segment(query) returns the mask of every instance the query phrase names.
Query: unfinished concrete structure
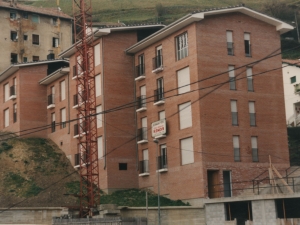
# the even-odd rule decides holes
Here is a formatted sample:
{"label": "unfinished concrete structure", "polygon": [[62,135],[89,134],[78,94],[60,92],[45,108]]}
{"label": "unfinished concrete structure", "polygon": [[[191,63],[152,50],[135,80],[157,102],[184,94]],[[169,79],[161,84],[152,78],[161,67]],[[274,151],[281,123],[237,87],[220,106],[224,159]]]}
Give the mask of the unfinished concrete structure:
{"label": "unfinished concrete structure", "polygon": [[13,1],[8,1],[0,0],[0,29],[1,27],[0,38],[1,51],[0,58],[1,63],[0,66],[0,73],[11,64],[16,63],[36,61],[57,58],[58,54],[72,44],[72,24],[71,17],[65,14],[56,8],[40,8],[19,4]]}

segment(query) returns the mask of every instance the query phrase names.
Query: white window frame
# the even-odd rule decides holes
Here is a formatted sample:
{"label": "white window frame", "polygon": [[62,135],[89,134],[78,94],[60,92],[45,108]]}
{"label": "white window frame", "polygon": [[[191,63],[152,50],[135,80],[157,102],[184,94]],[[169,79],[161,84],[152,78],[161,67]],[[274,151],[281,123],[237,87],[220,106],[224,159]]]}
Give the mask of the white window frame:
{"label": "white window frame", "polygon": [[186,32],[182,34],[176,37],[175,36],[176,48],[176,59],[179,60],[180,60],[188,56],[188,33]]}

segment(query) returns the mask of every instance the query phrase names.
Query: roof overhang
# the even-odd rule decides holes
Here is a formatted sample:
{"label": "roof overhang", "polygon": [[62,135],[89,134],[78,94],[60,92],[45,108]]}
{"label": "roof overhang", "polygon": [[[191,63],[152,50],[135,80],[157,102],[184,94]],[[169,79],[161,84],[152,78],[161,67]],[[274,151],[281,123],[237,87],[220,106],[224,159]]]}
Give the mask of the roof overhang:
{"label": "roof overhang", "polygon": [[15,64],[8,67],[7,69],[0,73],[0,82],[1,82],[16,72],[20,69],[20,67],[34,66],[37,65],[48,64],[58,62],[65,62],[69,63],[69,61],[60,59],[58,60],[49,60],[34,62],[25,63]]}
{"label": "roof overhang", "polygon": [[[136,30],[148,28],[166,27],[165,26],[165,25],[160,24],[157,24],[153,25],[147,25],[129,26],[116,27],[104,28],[100,28],[95,30],[95,28],[93,28],[94,32],[94,40],[96,40],[113,32],[123,31]],[[75,44],[74,44],[70,47],[61,53],[59,55],[60,58],[69,58],[77,52],[76,48],[76,44],[80,43],[78,42]]]}
{"label": "roof overhang", "polygon": [[238,7],[220,9],[209,11],[204,11],[197,13],[189,14],[174,22],[139,42],[127,49],[126,48],[126,53],[133,54],[158,41],[183,28],[184,27],[194,22],[197,22],[202,20],[207,16],[217,15],[229,13],[239,12],[245,14],[249,16],[267,23],[276,27],[276,30],[282,34],[289,31],[294,29],[294,27],[286,23],[274,18],[242,6]]}
{"label": "roof overhang", "polygon": [[70,68],[68,67],[64,68],[61,68],[39,81],[39,84],[46,85],[47,85],[58,79],[67,74],[70,72]]}

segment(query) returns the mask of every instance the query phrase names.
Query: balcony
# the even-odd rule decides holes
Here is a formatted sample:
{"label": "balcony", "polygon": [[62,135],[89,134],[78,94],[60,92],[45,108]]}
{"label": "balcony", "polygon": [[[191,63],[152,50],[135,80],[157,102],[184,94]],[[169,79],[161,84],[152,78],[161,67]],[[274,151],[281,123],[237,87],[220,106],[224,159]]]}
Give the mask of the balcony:
{"label": "balcony", "polygon": [[147,135],[147,127],[143,127],[143,128],[138,129],[138,132],[137,139],[138,137],[137,144],[141,144],[146,143],[148,142]]}
{"label": "balcony", "polygon": [[161,55],[159,55],[157,56],[152,59],[153,67],[152,73],[158,73],[162,71],[163,71],[163,56]]}
{"label": "balcony", "polygon": [[12,100],[16,99],[16,86],[14,85],[10,87],[10,95],[9,99]]}
{"label": "balcony", "polygon": [[167,164],[167,155],[162,155],[158,157],[157,158],[157,171],[160,172],[166,172],[168,171]]}
{"label": "balcony", "polygon": [[165,103],[164,97],[164,93],[163,88],[158,88],[160,89],[154,90],[154,105],[160,105]]}
{"label": "balcony", "polygon": [[146,106],[146,97],[145,95],[141,95],[141,96],[137,98],[137,108],[136,112],[141,112],[146,110],[147,109]]}
{"label": "balcony", "polygon": [[149,174],[149,161],[147,160],[142,160],[144,161],[140,161],[139,164],[139,176],[148,176]]}
{"label": "balcony", "polygon": [[55,107],[54,98],[54,94],[50,94],[49,96],[48,94],[48,104],[47,109],[51,109]]}
{"label": "balcony", "polygon": [[135,71],[136,76],[135,81],[139,81],[140,80],[145,79],[145,65],[143,64],[139,64],[141,65],[136,66]]}
{"label": "balcony", "polygon": [[86,134],[86,127],[85,122],[82,122],[78,124],[74,124],[74,134],[73,138],[78,138]]}

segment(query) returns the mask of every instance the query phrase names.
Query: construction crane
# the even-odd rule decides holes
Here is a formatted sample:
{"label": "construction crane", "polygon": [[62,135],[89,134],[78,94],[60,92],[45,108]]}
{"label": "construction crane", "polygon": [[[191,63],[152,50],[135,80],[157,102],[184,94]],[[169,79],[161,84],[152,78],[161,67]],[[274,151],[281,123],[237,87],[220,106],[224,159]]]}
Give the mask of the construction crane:
{"label": "construction crane", "polygon": [[80,217],[93,216],[93,210],[100,202],[99,179],[98,153],[97,148],[96,102],[95,89],[95,75],[94,60],[93,41],[92,18],[92,11],[91,0],[73,0],[74,31],[75,41],[75,46],[77,51],[76,56],[77,89],[78,111],[77,118],[78,148],[79,158],[81,183],[80,186]]}

